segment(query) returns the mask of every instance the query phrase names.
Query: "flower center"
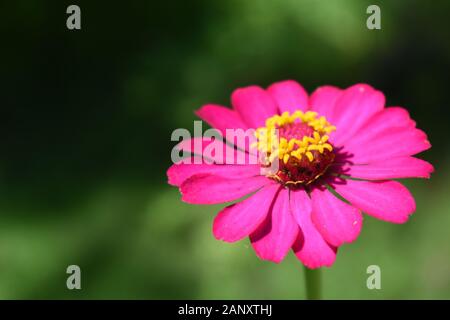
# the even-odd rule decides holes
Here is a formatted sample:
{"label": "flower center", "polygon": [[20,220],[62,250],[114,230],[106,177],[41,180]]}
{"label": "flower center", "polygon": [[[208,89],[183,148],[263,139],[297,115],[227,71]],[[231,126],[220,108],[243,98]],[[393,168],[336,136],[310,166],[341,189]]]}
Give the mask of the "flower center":
{"label": "flower center", "polygon": [[329,137],[328,134],[337,129],[329,123],[324,116],[320,116],[315,112],[310,111],[304,112],[298,110],[293,113],[285,112],[281,115],[274,115],[266,120],[266,126],[257,129],[255,133],[257,141],[254,145],[263,155],[262,161],[264,166],[272,166],[275,161],[278,167],[267,176],[289,187],[294,187],[298,185],[308,185],[324,174],[334,159],[333,147],[328,141]]}

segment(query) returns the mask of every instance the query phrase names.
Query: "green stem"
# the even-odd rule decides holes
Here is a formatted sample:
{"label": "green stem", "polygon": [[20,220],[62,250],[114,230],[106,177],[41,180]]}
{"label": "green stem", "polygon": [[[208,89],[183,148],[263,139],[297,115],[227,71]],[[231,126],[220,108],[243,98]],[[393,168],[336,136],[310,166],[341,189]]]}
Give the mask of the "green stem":
{"label": "green stem", "polygon": [[321,269],[309,269],[305,267],[305,271],[306,291],[306,295],[308,300],[317,300],[321,299]]}

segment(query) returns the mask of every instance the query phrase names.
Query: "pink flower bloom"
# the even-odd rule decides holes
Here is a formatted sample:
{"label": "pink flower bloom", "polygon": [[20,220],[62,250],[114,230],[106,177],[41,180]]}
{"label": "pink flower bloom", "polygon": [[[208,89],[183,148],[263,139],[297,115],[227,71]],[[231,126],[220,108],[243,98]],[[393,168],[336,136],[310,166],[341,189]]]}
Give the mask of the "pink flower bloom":
{"label": "pink flower bloom", "polygon": [[[334,264],[338,247],[357,239],[362,227],[362,212],[382,220],[394,223],[404,223],[415,210],[415,201],[409,191],[400,183],[389,179],[417,177],[428,178],[433,171],[433,165],[412,156],[431,147],[425,133],[418,129],[406,110],[400,107],[385,107],[385,95],[368,85],[358,84],[343,90],[332,86],[324,86],[317,89],[309,96],[299,83],[290,80],[273,84],[265,90],[257,86],[236,89],[231,96],[232,109],[216,105],[205,105],[196,112],[199,117],[224,134],[226,128],[256,129],[256,143],[251,147],[241,144],[234,148],[225,143],[223,148],[232,151],[232,156],[247,155],[257,150],[265,153],[267,157],[258,164],[174,164],[167,172],[170,184],[179,187],[183,201],[195,204],[214,204],[236,200],[251,195],[244,200],[228,206],[218,213],[213,224],[213,234],[217,239],[233,242],[249,237],[256,254],[262,259],[281,262],[291,248],[299,260],[310,269]],[[266,175],[260,175],[260,168],[275,162],[278,166],[277,171]],[[273,129],[278,130],[279,138],[277,143],[268,138]],[[192,151],[191,141],[181,143],[179,149]],[[200,139],[205,150],[211,139]]]}

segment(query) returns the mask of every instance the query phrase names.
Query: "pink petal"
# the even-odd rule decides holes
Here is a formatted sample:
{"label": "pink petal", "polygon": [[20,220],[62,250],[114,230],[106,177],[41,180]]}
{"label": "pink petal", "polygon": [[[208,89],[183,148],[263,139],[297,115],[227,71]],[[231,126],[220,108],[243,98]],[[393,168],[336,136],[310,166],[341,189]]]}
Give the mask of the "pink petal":
{"label": "pink petal", "polygon": [[[241,118],[239,114],[234,110],[221,106],[211,104],[207,104],[196,111],[197,116],[208,123],[212,127],[219,131],[223,137],[224,137],[232,144],[237,145],[241,150],[251,151],[249,147],[255,140],[254,133],[250,131],[248,135],[245,134],[248,127]],[[227,135],[227,129],[229,129],[228,134],[233,134],[233,140]],[[242,133],[242,139],[240,139],[238,135]]]}
{"label": "pink petal", "polygon": [[410,178],[414,177],[421,178],[429,178],[434,169],[431,164],[423,160],[411,157],[400,157],[372,163],[365,165],[354,165],[346,164],[341,169],[341,173],[352,177],[371,180],[381,180],[403,178]]}
{"label": "pink petal", "polygon": [[213,235],[219,240],[223,240],[229,242],[235,242],[247,236],[255,230],[264,220],[268,213],[277,191],[280,187],[280,185],[275,183],[266,186],[248,198],[240,202],[224,208],[216,217],[213,224]]}
{"label": "pink petal", "polygon": [[267,90],[274,99],[278,105],[279,111],[281,113],[287,111],[291,113],[295,112],[296,110],[300,110],[304,111],[308,110],[308,94],[304,89],[298,82],[291,80],[285,80],[287,81],[278,82],[271,85]]}
{"label": "pink petal", "polygon": [[365,84],[357,84],[345,90],[336,102],[331,122],[337,128],[332,139],[335,146],[340,146],[353,136],[363,125],[377,113],[384,108],[385,100],[384,95],[380,92]]}
{"label": "pink petal", "polygon": [[360,145],[369,142],[374,139],[382,133],[393,128],[415,128],[415,123],[410,117],[408,112],[404,108],[398,107],[390,107],[382,110],[372,117],[363,128],[360,129],[351,139],[346,142],[346,145]]}
{"label": "pink petal", "polygon": [[244,129],[248,129],[248,127],[241,118],[239,114],[234,110],[221,106],[212,104],[208,104],[203,106],[195,112],[197,116],[206,122],[212,127],[219,130],[224,137],[226,133],[226,129],[237,129],[239,128]]}
{"label": "pink petal", "polygon": [[333,86],[323,86],[316,89],[312,94],[309,101],[309,104],[312,110],[317,112],[321,116],[325,116],[331,123],[336,100],[342,95],[343,90]]}
{"label": "pink petal", "polygon": [[362,216],[359,210],[352,206],[347,204],[339,199],[326,189],[314,188],[311,194],[313,207],[312,220],[314,224],[326,241],[332,245],[337,247],[345,243],[349,243],[357,239],[362,226]]}
{"label": "pink petal", "polygon": [[347,152],[352,155],[349,159],[352,163],[359,164],[377,162],[383,160],[388,160],[397,157],[411,156],[421,152],[431,147],[426,135],[422,130],[410,127],[405,128],[394,128],[384,131],[371,140],[359,145],[355,144],[345,145],[343,152]]}
{"label": "pink petal", "polygon": [[181,163],[177,164],[173,164],[168,170],[167,173],[168,179],[168,183],[175,186],[179,186],[186,180],[192,176],[196,174],[209,174],[221,176],[231,178],[238,179],[244,177],[248,177],[260,175],[261,166],[257,165],[216,165],[203,163],[201,164],[188,164]]}
{"label": "pink petal", "polygon": [[198,174],[191,177],[182,183],[180,187],[180,191],[182,195],[182,200],[188,203],[197,204],[213,204],[222,203],[235,200],[256,191],[267,184],[272,182],[264,176],[258,176],[239,179],[233,179],[207,174]]}
{"label": "pink petal", "polygon": [[349,140],[345,144],[344,149],[351,150],[359,146],[368,144],[375,139],[393,130],[397,130],[400,128],[409,129],[413,129],[416,124],[410,117],[406,109],[399,107],[390,107],[380,111],[370,119],[366,125],[362,128]]}
{"label": "pink petal", "polygon": [[342,183],[333,183],[332,187],[343,197],[356,207],[370,215],[382,220],[394,223],[403,223],[407,221],[409,216],[415,211],[415,203],[414,199],[406,187],[395,181],[383,181],[377,182],[363,181],[359,181],[347,179]]}
{"label": "pink petal", "polygon": [[233,106],[241,116],[244,121],[252,128],[264,127],[266,119],[278,113],[278,110],[275,102],[268,92],[257,86],[250,86],[243,88],[239,88],[232,93],[231,100]]}
{"label": "pink petal", "polygon": [[281,262],[287,253],[291,248],[298,235],[299,228],[292,215],[289,208],[289,191],[283,188],[278,194],[271,210],[265,221],[249,236],[254,249],[259,258],[272,261],[277,263]]}
{"label": "pink petal", "polygon": [[311,201],[305,191],[300,190],[290,192],[290,207],[293,215],[300,227],[300,231],[297,239],[293,246],[293,250],[300,261],[307,267],[312,269],[324,266],[330,267],[334,263],[336,256],[336,249],[327,243],[323,238],[312,222],[311,217],[312,206]]}
{"label": "pink petal", "polygon": [[252,154],[251,155],[241,150],[235,148],[218,139],[198,137],[182,141],[174,147],[177,149],[200,156],[195,158],[198,164],[205,162],[211,164],[211,163],[220,164],[257,164],[258,162],[257,156]]}

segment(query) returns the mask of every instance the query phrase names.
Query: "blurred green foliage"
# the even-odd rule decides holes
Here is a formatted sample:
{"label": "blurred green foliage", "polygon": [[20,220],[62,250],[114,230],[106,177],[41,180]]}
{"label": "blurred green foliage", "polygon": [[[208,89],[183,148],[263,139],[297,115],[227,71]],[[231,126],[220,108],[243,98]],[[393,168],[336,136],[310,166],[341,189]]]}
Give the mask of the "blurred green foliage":
{"label": "blurred green foliage", "polygon": [[[449,113],[450,33],[448,1],[285,0],[155,1],[99,2],[76,1],[82,12],[82,31],[68,31],[65,25],[67,1],[5,1],[0,6],[1,57],[0,178],[0,298],[122,298],[291,299],[304,298],[303,268],[291,253],[279,266],[256,258],[247,240],[232,244],[215,241],[211,233],[212,219],[221,206],[195,206],[182,203],[177,190],[166,185],[165,171],[170,166],[171,130],[180,127],[192,129],[195,109],[208,102],[229,105],[229,96],[234,88],[251,84],[267,85],[282,79],[297,79],[310,91],[319,85],[330,84],[345,87],[358,82],[368,83],[385,92],[388,105],[400,105],[407,108],[420,127],[428,133],[434,148],[421,156],[435,164],[436,172],[430,181],[417,180],[406,182],[417,200],[417,211],[406,225],[393,225],[366,217],[360,238],[353,244],[343,246],[333,267],[324,271],[324,298],[365,299],[396,298],[450,298],[450,199],[448,195],[450,179],[448,128]],[[371,31],[366,28],[366,9],[369,4],[379,4],[382,12],[382,31]],[[82,291],[66,290],[66,267],[71,264],[80,265],[82,272]],[[372,264],[380,265],[382,272],[382,290],[367,290],[366,285],[366,267]]]}

